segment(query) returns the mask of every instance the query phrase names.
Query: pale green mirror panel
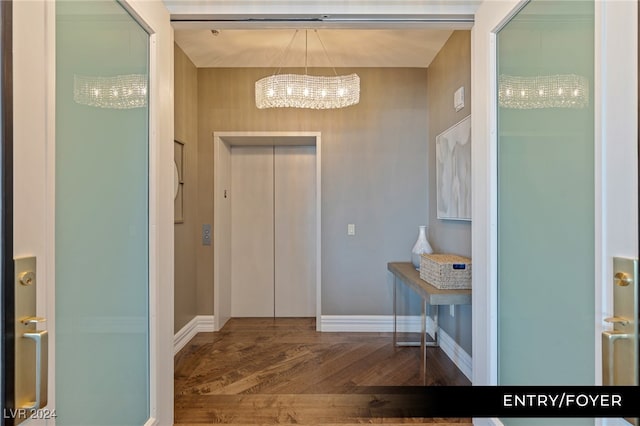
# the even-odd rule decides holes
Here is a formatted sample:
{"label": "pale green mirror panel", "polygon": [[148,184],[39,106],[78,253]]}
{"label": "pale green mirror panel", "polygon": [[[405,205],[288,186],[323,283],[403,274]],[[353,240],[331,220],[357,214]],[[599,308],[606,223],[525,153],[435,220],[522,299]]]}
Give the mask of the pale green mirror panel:
{"label": "pale green mirror panel", "polygon": [[[593,94],[594,56],[594,3],[586,1],[550,1],[532,0],[499,32],[497,37],[498,81],[498,358],[499,385],[591,385],[595,383],[594,182],[594,117]],[[548,419],[503,419],[506,425],[550,424]],[[566,419],[553,424],[579,425],[594,424],[592,419]]]}
{"label": "pale green mirror panel", "polygon": [[56,1],[56,8],[56,352],[56,394],[57,425],[125,425],[144,424],[149,417],[149,301],[148,115],[147,96],[148,78],[149,36],[118,2],[112,1]]}

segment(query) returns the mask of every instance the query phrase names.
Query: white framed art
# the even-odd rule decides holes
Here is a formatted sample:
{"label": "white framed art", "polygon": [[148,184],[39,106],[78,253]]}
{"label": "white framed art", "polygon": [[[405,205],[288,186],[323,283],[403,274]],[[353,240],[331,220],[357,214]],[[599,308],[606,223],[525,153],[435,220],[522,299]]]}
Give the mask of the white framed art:
{"label": "white framed art", "polygon": [[469,115],[440,134],[436,138],[436,174],[437,196],[437,218],[452,220],[471,220],[471,116]]}

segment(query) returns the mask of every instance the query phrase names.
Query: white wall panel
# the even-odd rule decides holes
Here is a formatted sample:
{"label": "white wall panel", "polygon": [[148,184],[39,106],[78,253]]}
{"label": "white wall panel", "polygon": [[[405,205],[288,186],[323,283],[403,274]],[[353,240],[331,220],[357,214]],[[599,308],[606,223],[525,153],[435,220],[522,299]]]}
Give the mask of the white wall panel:
{"label": "white wall panel", "polygon": [[274,272],[273,251],[274,247],[273,210],[273,147],[233,147],[231,150],[232,180],[230,196],[232,220],[231,227],[231,313],[233,317],[272,317],[274,313],[273,288]]}
{"label": "white wall panel", "polygon": [[315,146],[302,146],[292,147],[276,146],[274,152],[275,156],[274,160],[275,238],[275,317],[315,317],[315,291],[316,255],[315,226],[316,222],[315,205]]}

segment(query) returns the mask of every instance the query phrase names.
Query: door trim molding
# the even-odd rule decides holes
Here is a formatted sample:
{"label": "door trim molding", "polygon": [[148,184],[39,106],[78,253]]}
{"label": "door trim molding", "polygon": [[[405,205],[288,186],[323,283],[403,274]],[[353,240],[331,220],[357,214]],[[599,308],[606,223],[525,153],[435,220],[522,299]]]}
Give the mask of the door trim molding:
{"label": "door trim molding", "polygon": [[[638,115],[638,2],[596,2],[595,15],[595,151],[595,218],[596,222],[595,259],[595,357],[596,385],[601,385],[602,367],[601,333],[611,327],[602,320],[613,314],[613,256],[638,258],[638,165],[637,161]],[[626,208],[618,208],[623,201]]]}
{"label": "door trim molding", "polygon": [[474,145],[472,152],[472,180],[474,184],[472,203],[473,224],[472,229],[472,257],[474,261],[474,269],[472,303],[472,323],[473,385],[496,385],[498,381],[497,300],[497,95],[496,35],[500,28],[526,4],[528,0],[506,0],[501,2],[483,2],[476,11],[475,25],[472,31],[472,85],[474,93],[472,99],[472,138]]}
{"label": "door trim molding", "polygon": [[13,408],[14,392],[14,318],[15,314],[14,305],[13,229],[13,91],[12,18],[12,0],[0,2],[1,33],[0,38],[2,61],[0,71],[2,100],[1,132],[1,180],[2,199],[0,203],[1,215],[0,231],[2,236],[1,249],[2,286],[0,298],[2,317],[2,341],[0,341],[0,361],[1,365],[0,376],[0,402],[3,407]]}
{"label": "door trim molding", "polygon": [[[222,299],[230,298],[230,290],[225,293],[222,288],[224,274],[221,270],[223,266],[230,269],[230,237],[224,223],[222,212],[228,210],[230,218],[230,203],[221,202],[225,197],[225,182],[230,186],[230,154],[226,157],[225,150],[230,151],[231,146],[263,145],[269,146],[303,145],[316,147],[316,244],[316,327],[318,331],[322,331],[321,310],[321,285],[322,237],[321,228],[322,218],[321,213],[322,189],[322,155],[321,132],[312,132],[267,131],[263,132],[213,132],[213,141],[214,195],[214,224],[213,228],[214,254],[214,330],[219,331],[230,317],[230,299],[225,303]],[[228,164],[222,162],[228,160]]]}
{"label": "door trim molding", "polygon": [[503,426],[503,423],[497,418],[474,418],[473,421],[473,425],[476,426]]}
{"label": "door trim molding", "polygon": [[174,326],[174,239],[173,173],[174,157],[173,142],[174,138],[173,49],[173,30],[168,12],[162,3],[139,0],[120,0],[122,4],[149,34],[149,259],[149,419],[146,424],[169,425],[173,423],[174,414],[173,375],[174,367],[172,354]]}
{"label": "door trim molding", "polygon": [[144,425],[145,426],[154,426],[159,425],[159,423],[157,419],[153,417],[150,417]]}

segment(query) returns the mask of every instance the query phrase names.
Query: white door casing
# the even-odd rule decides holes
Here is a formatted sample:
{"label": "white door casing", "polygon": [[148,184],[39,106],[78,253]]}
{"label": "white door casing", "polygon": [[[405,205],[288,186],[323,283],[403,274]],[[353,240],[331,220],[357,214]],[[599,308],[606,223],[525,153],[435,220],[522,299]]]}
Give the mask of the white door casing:
{"label": "white door casing", "polygon": [[[638,132],[637,15],[637,3],[630,1],[611,2],[597,1],[595,5],[595,177],[595,304],[594,308],[596,321],[594,339],[596,385],[601,383],[601,358],[600,335],[604,328],[603,318],[612,314],[611,288],[612,284],[612,256],[638,257],[638,173],[637,154]],[[472,255],[474,262],[473,322],[473,385],[494,385],[498,383],[497,306],[497,141],[496,32],[525,5],[527,0],[484,1],[478,9],[472,34],[472,140],[473,204]],[[496,419],[474,419],[474,424],[500,424]],[[614,421],[600,419],[601,424]]]}
{"label": "white door casing", "polygon": [[231,254],[231,231],[232,227],[230,198],[233,194],[233,187],[230,192],[232,176],[232,158],[231,150],[232,146],[257,146],[261,145],[274,146],[315,146],[315,270],[314,279],[316,328],[320,331],[321,297],[321,166],[322,159],[321,136],[320,132],[215,132],[213,136],[214,192],[214,222],[213,233],[214,255],[214,330],[220,330],[231,316],[232,297],[231,280],[232,263]]}
{"label": "white door casing", "polygon": [[[55,410],[55,143],[55,3],[47,1],[15,1],[13,5],[14,75],[14,257],[36,256],[38,264],[38,286],[37,315],[48,318],[46,328],[49,332],[49,387],[48,410]],[[173,198],[173,32],[168,13],[162,3],[139,0],[122,1],[122,4],[150,34],[149,151],[149,242],[150,384],[150,409],[148,425],[171,425],[173,421]],[[27,424],[44,424],[44,421],[30,420]]]}

